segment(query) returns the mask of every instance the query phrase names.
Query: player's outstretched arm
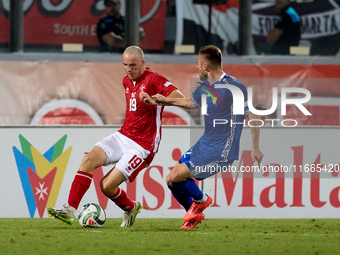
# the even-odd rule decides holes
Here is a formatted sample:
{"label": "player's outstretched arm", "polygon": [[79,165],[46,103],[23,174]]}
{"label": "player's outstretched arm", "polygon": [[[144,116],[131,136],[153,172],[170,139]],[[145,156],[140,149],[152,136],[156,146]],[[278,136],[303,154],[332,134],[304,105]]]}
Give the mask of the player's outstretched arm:
{"label": "player's outstretched arm", "polygon": [[253,162],[257,161],[258,163],[259,168],[263,157],[264,156],[259,147],[260,129],[261,124],[263,124],[260,120],[261,119],[260,117],[252,113],[251,112],[248,116],[250,120],[254,119],[260,119],[258,120],[260,121],[253,121],[253,127],[250,127],[251,131],[252,139],[252,150],[251,154]]}
{"label": "player's outstretched arm", "polygon": [[161,103],[165,105],[170,105],[177,106],[185,108],[195,108],[197,107],[191,99],[191,98],[188,97],[184,98],[179,98],[165,97],[159,94],[157,94],[152,96],[152,98],[157,102]]}
{"label": "player's outstretched arm", "polygon": [[172,91],[167,97],[168,98],[184,98],[184,95],[178,90],[176,89]]}
{"label": "player's outstretched arm", "polygon": [[159,105],[159,103],[158,103],[147,93],[143,91],[141,91],[139,95],[140,100],[147,104],[154,105]]}
{"label": "player's outstretched arm", "polygon": [[[152,105],[171,105],[169,104],[160,102],[154,99],[147,93],[143,91],[141,91],[139,95],[141,101],[145,102],[146,103]],[[170,98],[184,98],[184,95],[178,90],[176,89],[170,93],[167,97]]]}
{"label": "player's outstretched arm", "polygon": [[[143,101],[145,103],[152,105],[162,105],[166,106],[167,105],[172,105],[164,102],[166,101],[162,102],[158,101],[150,96],[149,94],[143,91],[141,91],[139,95],[141,101]],[[173,97],[183,98],[184,96],[180,91],[176,89],[177,90],[172,91],[167,97],[168,98],[175,98]],[[163,97],[165,96],[160,95]]]}

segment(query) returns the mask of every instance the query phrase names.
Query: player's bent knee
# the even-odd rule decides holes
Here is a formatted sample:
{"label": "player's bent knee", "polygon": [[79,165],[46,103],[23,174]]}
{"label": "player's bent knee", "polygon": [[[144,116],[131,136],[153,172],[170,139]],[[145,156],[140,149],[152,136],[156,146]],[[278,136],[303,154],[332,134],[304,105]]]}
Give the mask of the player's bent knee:
{"label": "player's bent knee", "polygon": [[94,170],[97,168],[93,157],[89,154],[85,155],[81,164],[80,171],[91,173],[93,174]]}
{"label": "player's bent knee", "polygon": [[171,185],[172,182],[177,182],[182,181],[181,175],[179,169],[175,167],[170,173],[167,177],[167,181],[168,185],[172,186]]}
{"label": "player's bent knee", "polygon": [[186,165],[184,164],[179,164],[175,166],[167,177],[166,179],[167,181],[167,183],[170,187],[172,182],[178,182],[186,180],[190,178],[190,171]]}
{"label": "player's bent knee", "polygon": [[94,170],[98,167],[104,165],[106,160],[106,155],[104,151],[96,151],[92,150],[91,152],[85,155],[82,162],[79,170],[84,172],[91,173],[93,174]]}
{"label": "player's bent knee", "polygon": [[103,193],[105,195],[110,198],[113,197],[116,192],[117,192],[118,188],[119,187],[113,187],[111,183],[109,183],[105,177],[100,181],[100,186]]}
{"label": "player's bent knee", "polygon": [[172,182],[170,176],[170,175],[169,173],[166,177],[166,181],[168,186],[172,186]]}
{"label": "player's bent knee", "polygon": [[109,185],[107,185],[106,181],[105,183],[105,178],[104,178],[102,179],[101,179],[100,183],[100,187],[102,191],[104,194],[105,195],[109,193]]}
{"label": "player's bent knee", "polygon": [[115,167],[107,173],[102,179],[100,183],[100,186],[102,191],[107,197],[111,198],[115,195],[118,190],[119,185],[126,180],[125,176],[123,174],[120,170]]}

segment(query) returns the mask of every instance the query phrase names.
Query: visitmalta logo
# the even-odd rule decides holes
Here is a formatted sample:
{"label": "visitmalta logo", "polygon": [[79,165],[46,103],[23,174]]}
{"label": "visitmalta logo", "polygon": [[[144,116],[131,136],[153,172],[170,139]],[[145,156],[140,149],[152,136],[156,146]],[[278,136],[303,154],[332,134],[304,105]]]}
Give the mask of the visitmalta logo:
{"label": "visitmalta logo", "polygon": [[43,154],[42,154],[27,140],[21,134],[19,136],[22,152],[13,145],[13,149],[20,178],[30,215],[30,217],[34,217],[37,208],[40,218],[43,217],[46,208],[55,206],[56,202],[63,179],[69,159],[72,150],[71,146],[63,152],[65,143],[68,135],[65,135]]}

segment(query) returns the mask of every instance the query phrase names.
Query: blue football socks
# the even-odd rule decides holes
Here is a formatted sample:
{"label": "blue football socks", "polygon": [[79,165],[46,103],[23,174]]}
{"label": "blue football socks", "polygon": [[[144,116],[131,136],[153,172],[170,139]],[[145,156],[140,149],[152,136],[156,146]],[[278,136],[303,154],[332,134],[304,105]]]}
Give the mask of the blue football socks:
{"label": "blue football socks", "polygon": [[193,179],[187,179],[189,180],[178,182],[172,182],[172,186],[168,186],[174,196],[181,205],[187,210],[189,209],[192,203],[192,199],[196,200],[200,200],[202,199],[204,195],[202,191],[198,187]]}
{"label": "blue football socks", "polygon": [[171,190],[172,194],[177,201],[181,204],[186,211],[188,211],[191,206],[193,202],[193,198],[183,193],[176,188],[172,187],[174,186],[169,186],[167,187]]}

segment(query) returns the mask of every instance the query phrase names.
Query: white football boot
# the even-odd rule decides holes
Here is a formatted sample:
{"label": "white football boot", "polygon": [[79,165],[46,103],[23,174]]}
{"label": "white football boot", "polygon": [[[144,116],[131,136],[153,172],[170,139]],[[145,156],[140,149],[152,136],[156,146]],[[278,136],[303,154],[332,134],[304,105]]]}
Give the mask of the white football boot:
{"label": "white football boot", "polygon": [[76,211],[77,210],[67,204],[67,203],[62,206],[65,207],[61,209],[53,208],[48,208],[47,210],[49,214],[55,218],[67,223],[68,224],[72,225],[74,221],[76,212]]}
{"label": "white football boot", "polygon": [[121,227],[127,227],[132,226],[138,213],[141,211],[142,207],[142,206],[139,202],[135,202],[134,200],[134,207],[131,211],[127,212],[125,212],[123,218],[123,222],[121,223]]}

